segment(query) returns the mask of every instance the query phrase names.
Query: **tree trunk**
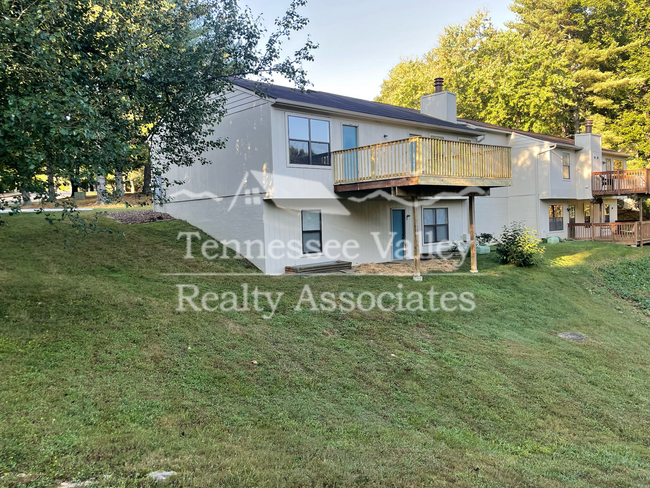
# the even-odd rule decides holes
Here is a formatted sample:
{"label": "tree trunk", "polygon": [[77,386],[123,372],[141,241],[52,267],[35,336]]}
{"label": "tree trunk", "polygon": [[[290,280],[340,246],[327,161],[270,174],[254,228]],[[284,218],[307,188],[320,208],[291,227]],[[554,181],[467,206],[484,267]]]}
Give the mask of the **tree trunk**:
{"label": "tree trunk", "polygon": [[97,193],[97,204],[105,204],[106,180],[104,176],[98,176],[97,179],[96,187]]}
{"label": "tree trunk", "polygon": [[123,198],[124,194],[124,190],[123,173],[121,170],[115,170],[115,180],[116,198],[119,199]]}
{"label": "tree trunk", "polygon": [[27,191],[23,189],[21,190],[20,190],[22,202],[25,204],[31,202],[31,198],[28,191]]}
{"label": "tree trunk", "polygon": [[75,168],[73,177],[71,180],[71,190],[72,196],[74,199],[74,194],[79,191],[79,180],[78,182],[79,176],[79,169]]}
{"label": "tree trunk", "polygon": [[148,163],[144,165],[143,191],[142,189],[142,192],[146,195],[150,195],[151,193],[151,164]]}
{"label": "tree trunk", "polygon": [[48,201],[53,202],[56,198],[56,194],[54,180],[54,171],[53,167],[51,163],[47,163],[46,167],[47,177],[47,187]]}

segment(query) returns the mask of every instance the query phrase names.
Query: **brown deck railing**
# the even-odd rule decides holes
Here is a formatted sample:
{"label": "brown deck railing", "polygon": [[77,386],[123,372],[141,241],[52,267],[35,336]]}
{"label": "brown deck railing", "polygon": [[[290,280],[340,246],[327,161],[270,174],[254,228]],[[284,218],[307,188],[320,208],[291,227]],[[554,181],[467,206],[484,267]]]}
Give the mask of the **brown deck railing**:
{"label": "brown deck railing", "polygon": [[619,170],[603,172],[596,172],[592,173],[592,195],[619,195],[646,194],[650,193],[650,178],[648,177],[649,169],[636,169],[634,170]]}
{"label": "brown deck railing", "polygon": [[339,184],[417,176],[431,176],[447,178],[472,179],[508,179],[512,177],[511,168],[511,148],[505,147],[444,140],[417,136],[406,139],[333,152],[334,183]]}
{"label": "brown deck railing", "polygon": [[633,222],[617,222],[613,223],[572,223],[568,224],[568,237],[577,240],[592,240],[596,241],[620,243],[630,245],[635,245],[639,244],[642,238],[644,243],[650,242],[650,222]]}

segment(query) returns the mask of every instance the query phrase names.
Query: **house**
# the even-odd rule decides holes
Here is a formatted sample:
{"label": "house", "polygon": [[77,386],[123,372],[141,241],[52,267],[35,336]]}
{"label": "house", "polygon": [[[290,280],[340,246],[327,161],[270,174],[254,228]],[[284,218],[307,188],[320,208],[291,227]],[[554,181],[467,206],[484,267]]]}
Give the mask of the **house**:
{"label": "house", "polygon": [[477,232],[500,234],[504,225],[513,222],[524,222],[527,227],[534,228],[541,237],[578,238],[587,230],[591,231],[591,223],[615,223],[617,219],[617,199],[633,194],[616,185],[617,191],[602,191],[614,184],[613,180],[637,171],[626,172],[626,161],[630,155],[603,148],[600,134],[593,134],[591,120],[586,120],[585,133],[577,134],[574,139],[517,130],[465,119],[459,120],[469,126],[483,130],[486,134],[485,143],[507,145],[512,148],[512,187],[493,189],[490,196],[478,199],[477,208]]}
{"label": "house", "polygon": [[169,189],[163,211],[189,222],[243,254],[262,271],[272,274],[284,273],[285,267],[343,259],[358,263],[407,259],[449,248],[452,241],[471,241],[474,197],[489,194],[491,188],[511,185],[510,147],[479,144],[486,132],[455,121],[456,97],[438,85],[435,93],[424,98],[421,111],[314,91],[308,92],[236,79],[227,101],[228,113],[214,135],[228,139],[226,148],[207,155],[212,165],[173,168],[166,178],[184,183]]}
{"label": "house", "polygon": [[[214,136],[227,139],[227,147],[207,155],[212,165],[172,168],[166,178],[183,183],[169,188],[168,202],[158,209],[187,221],[243,255],[266,274],[282,274],[286,267],[346,260],[354,264],[412,259],[446,250],[459,241],[469,242],[472,249],[472,268],[475,272],[474,231],[497,233],[511,221],[522,220],[547,235],[567,236],[567,213],[582,223],[586,207],[580,204],[591,200],[592,173],[604,159],[599,136],[589,132],[577,136],[575,141],[513,130],[456,118],[456,94],[443,90],[442,79],[436,79],[435,93],[422,97],[420,111],[316,91],[300,92],[290,88],[236,79],[227,100],[227,113]],[[610,220],[616,220],[615,196],[602,197],[608,209]],[[614,159],[624,157],[607,152],[614,168]],[[595,216],[601,209],[591,206],[588,213]]]}

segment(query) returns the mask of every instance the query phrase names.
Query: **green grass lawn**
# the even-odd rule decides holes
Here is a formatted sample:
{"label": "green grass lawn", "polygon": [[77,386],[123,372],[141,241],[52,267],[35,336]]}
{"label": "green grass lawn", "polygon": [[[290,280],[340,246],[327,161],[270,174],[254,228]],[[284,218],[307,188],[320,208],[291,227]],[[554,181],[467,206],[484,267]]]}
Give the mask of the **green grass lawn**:
{"label": "green grass lawn", "polygon": [[[309,277],[224,276],[181,278],[161,275],[170,272],[254,272],[254,268],[240,260],[184,260],[185,242],[176,238],[179,231],[193,229],[181,221],[125,226],[101,216],[102,225],[127,234],[77,236],[63,224],[56,234],[40,215],[13,216],[0,231],[0,462],[1,486],[54,486],[62,481],[97,479],[93,486],[153,486],[145,476],[151,470],[175,470],[167,485],[189,487],[418,487],[423,486],[637,487],[650,485],[650,322],[646,313],[649,250],[616,245],[571,242],[548,246],[546,263],[532,270],[498,265],[495,253],[479,257],[480,275],[428,276],[419,284],[406,277],[348,276]],[[477,303],[474,312],[314,312],[293,310],[305,283],[315,292],[396,291],[400,283],[405,291],[473,292]],[[178,283],[193,283],[203,291],[238,291],[241,283],[286,295],[270,321],[257,312],[176,312]],[[556,335],[567,330],[587,335],[584,344],[563,340]],[[628,291],[637,271],[646,289]]]}

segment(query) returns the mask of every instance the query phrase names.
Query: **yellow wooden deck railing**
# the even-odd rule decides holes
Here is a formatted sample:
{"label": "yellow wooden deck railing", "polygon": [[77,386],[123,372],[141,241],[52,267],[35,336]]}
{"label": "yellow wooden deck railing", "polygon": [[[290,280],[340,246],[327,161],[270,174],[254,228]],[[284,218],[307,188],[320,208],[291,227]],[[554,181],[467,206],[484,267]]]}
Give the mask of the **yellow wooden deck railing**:
{"label": "yellow wooden deck railing", "polygon": [[335,185],[350,183],[409,177],[432,177],[456,179],[466,182],[473,180],[502,180],[511,178],[511,149],[507,147],[444,140],[417,136],[407,139],[332,152]]}

